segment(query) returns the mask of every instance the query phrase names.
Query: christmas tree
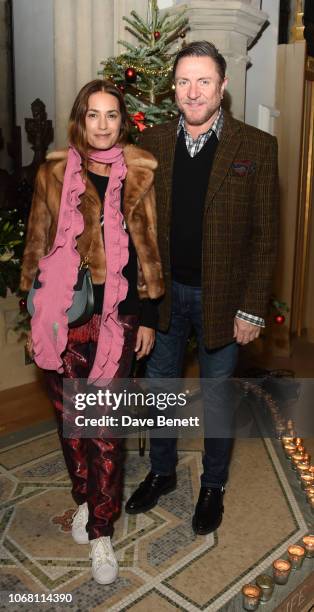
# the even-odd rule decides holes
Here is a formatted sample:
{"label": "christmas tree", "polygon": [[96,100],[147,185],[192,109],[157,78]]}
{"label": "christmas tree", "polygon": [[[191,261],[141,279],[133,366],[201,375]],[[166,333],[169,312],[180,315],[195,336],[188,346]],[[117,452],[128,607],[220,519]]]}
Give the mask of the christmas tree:
{"label": "christmas tree", "polygon": [[161,17],[156,0],[148,0],[148,6],[146,23],[135,10],[131,12],[131,16],[122,18],[127,23],[126,28],[136,39],[136,46],[125,41],[118,41],[127,51],[116,57],[112,57],[101,63],[105,67],[100,72],[105,78],[113,81],[125,95],[127,108],[137,130],[142,131],[146,127],[166,121],[175,116],[177,110],[172,98],[172,70],[173,58],[177,51],[173,49],[175,41],[179,40],[181,45],[188,28],[188,20],[183,9],[175,17],[166,12]]}

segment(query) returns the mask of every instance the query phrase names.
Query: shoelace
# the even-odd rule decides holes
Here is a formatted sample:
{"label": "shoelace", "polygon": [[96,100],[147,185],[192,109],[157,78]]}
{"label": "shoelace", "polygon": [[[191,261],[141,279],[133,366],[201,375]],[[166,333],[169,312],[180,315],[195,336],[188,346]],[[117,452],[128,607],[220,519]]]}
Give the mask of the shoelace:
{"label": "shoelace", "polygon": [[94,545],[92,550],[93,554],[93,561],[96,567],[97,568],[103,564],[104,560],[109,563],[113,567],[115,567],[116,561],[114,557],[113,558],[113,553],[111,549],[110,545],[103,541],[105,540],[101,540]]}

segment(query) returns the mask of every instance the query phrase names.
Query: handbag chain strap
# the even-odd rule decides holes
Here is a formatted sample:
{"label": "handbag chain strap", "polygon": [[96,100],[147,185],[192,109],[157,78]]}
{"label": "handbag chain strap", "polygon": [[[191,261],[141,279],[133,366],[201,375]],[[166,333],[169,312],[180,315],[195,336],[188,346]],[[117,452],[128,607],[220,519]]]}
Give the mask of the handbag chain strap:
{"label": "handbag chain strap", "polygon": [[89,248],[87,254],[83,257],[82,258],[79,266],[79,270],[83,269],[84,268],[88,268],[89,264],[89,260],[92,249],[93,243],[94,243],[94,239],[93,237]]}

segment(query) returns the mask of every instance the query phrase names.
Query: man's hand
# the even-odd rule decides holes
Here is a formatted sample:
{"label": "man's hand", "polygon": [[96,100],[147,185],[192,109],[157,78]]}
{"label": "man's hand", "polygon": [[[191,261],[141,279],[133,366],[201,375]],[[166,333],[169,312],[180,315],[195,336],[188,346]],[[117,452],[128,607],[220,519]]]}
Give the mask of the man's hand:
{"label": "man's hand", "polygon": [[260,334],[261,327],[248,322],[241,319],[235,316],[234,323],[234,337],[237,343],[243,345],[247,344],[252,341],[256,339]]}
{"label": "man's hand", "polygon": [[155,339],[155,330],[151,328],[143,326],[139,326],[137,335],[137,339],[135,348],[135,352],[137,353],[136,359],[138,360],[150,353],[154,345]]}
{"label": "man's hand", "polygon": [[26,349],[28,353],[30,358],[33,358],[34,355],[33,350],[33,344],[32,340],[31,331],[29,331],[27,335],[26,345]]}

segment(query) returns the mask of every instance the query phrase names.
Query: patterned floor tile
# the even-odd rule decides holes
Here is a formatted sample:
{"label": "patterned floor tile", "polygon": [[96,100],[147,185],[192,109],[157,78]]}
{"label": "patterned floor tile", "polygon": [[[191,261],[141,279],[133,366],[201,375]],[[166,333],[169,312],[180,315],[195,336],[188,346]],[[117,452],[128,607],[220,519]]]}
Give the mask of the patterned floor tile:
{"label": "patterned floor tile", "polygon": [[[195,536],[191,528],[191,520],[200,485],[201,453],[195,450],[182,450],[179,455],[177,490],[162,498],[158,506],[144,515],[133,516],[122,513],[115,526],[114,545],[120,565],[119,580],[107,587],[98,586],[91,578],[88,545],[79,546],[72,541],[70,530],[71,516],[75,508],[70,492],[70,486],[56,436],[50,432],[0,452],[2,471],[0,478],[0,535],[1,589],[17,592],[71,592],[74,602],[66,607],[70,610],[158,612],[210,610],[241,610],[240,593],[242,584],[254,579],[260,571],[268,571],[273,559],[284,554],[289,543],[298,541],[311,527],[312,515],[277,442],[257,440],[236,441],[231,467],[230,480],[225,498],[225,517],[219,532],[205,537]],[[142,459],[136,451],[130,451],[126,462],[124,496],[125,500],[149,470],[148,453]],[[309,572],[309,564],[303,570],[302,576]],[[282,599],[288,594],[282,586]]]}

